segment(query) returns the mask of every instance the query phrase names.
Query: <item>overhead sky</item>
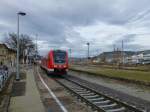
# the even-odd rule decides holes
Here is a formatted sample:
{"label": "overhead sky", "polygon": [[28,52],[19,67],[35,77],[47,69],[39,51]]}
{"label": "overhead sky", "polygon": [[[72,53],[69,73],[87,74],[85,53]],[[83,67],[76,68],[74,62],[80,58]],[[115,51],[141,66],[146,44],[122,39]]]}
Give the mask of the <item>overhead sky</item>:
{"label": "overhead sky", "polygon": [[72,55],[77,56],[87,56],[87,47],[86,43],[89,42],[90,44],[90,55],[94,55],[104,51],[109,51],[113,50],[114,43],[117,47],[121,48],[121,41],[124,40],[124,46],[125,50],[139,50],[150,49],[150,0],[0,0],[0,38],[1,42],[5,37],[4,34],[11,32],[16,32],[17,26],[17,17],[16,13],[19,11],[23,11],[28,14],[24,17],[20,17],[20,32],[24,34],[28,34],[34,38],[37,33],[38,35],[37,41],[40,54],[45,54],[50,48],[72,49]]}

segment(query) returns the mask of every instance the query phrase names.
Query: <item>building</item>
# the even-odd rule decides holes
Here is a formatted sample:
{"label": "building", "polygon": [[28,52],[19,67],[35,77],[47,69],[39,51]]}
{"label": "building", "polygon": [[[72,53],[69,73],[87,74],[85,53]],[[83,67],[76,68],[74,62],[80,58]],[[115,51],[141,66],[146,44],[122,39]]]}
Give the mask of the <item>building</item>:
{"label": "building", "polygon": [[130,56],[126,57],[125,59],[125,63],[130,64],[150,64],[150,53],[148,52],[143,52]]}
{"label": "building", "polygon": [[150,53],[146,52],[140,54],[139,63],[144,64],[150,64]]}
{"label": "building", "polygon": [[139,62],[139,56],[137,55],[131,55],[133,56],[129,56],[125,57],[124,62],[126,64],[138,64]]}
{"label": "building", "polygon": [[125,51],[123,52],[119,50],[115,51],[109,52],[104,52],[99,55],[92,58],[92,62],[94,63],[98,63],[113,64],[118,64],[116,65],[123,64],[129,64],[131,65],[134,64],[132,65],[137,64],[150,64],[150,50],[140,51],[134,52],[136,51]]}
{"label": "building", "polygon": [[11,67],[9,66],[14,66],[16,62],[16,51],[11,49],[12,48],[9,48],[6,44],[0,43],[0,63],[4,63],[3,64],[8,66]]}

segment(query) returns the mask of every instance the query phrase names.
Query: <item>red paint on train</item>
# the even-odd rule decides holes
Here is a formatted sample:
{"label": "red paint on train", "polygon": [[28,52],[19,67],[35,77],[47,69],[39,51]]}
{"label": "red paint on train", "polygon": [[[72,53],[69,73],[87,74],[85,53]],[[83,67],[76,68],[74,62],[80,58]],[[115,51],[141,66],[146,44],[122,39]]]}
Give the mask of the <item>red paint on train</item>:
{"label": "red paint on train", "polygon": [[53,50],[49,51],[49,52],[46,57],[44,57],[41,61],[41,67],[45,69],[48,73],[63,73],[63,74],[67,73],[68,69],[68,55],[67,51],[59,50]]}

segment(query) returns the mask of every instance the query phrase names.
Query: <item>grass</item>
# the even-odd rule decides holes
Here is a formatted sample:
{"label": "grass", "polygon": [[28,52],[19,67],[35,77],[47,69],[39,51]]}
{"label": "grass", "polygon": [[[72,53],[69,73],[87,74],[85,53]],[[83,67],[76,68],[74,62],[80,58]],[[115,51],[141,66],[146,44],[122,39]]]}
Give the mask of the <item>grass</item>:
{"label": "grass", "polygon": [[146,83],[150,83],[150,72],[139,71],[133,70],[127,70],[113,69],[103,68],[97,67],[93,67],[89,66],[91,67],[85,66],[83,67],[82,65],[82,67],[78,65],[79,66],[74,66],[76,65],[70,67],[72,68],[70,69],[77,70],[90,73],[97,75],[101,75],[109,77],[117,78],[120,79],[118,78],[122,79],[126,79],[131,80],[138,81]]}

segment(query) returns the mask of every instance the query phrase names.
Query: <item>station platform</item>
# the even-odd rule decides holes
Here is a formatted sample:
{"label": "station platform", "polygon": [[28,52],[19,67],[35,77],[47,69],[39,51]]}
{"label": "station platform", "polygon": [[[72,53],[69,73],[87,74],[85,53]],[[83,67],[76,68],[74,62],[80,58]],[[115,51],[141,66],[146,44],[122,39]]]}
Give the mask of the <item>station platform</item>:
{"label": "station platform", "polygon": [[15,91],[16,93],[12,95],[11,99],[10,99],[9,112],[45,112],[45,111],[42,101],[41,101],[39,92],[37,87],[36,84],[34,77],[33,71],[32,69],[28,69],[24,72],[26,72],[26,78],[23,78],[25,79],[19,81],[15,81],[14,84],[15,86],[19,85],[18,87],[22,85],[21,89],[23,89],[24,87],[24,90],[20,90],[25,92],[20,93],[19,90],[20,89],[16,87]]}

